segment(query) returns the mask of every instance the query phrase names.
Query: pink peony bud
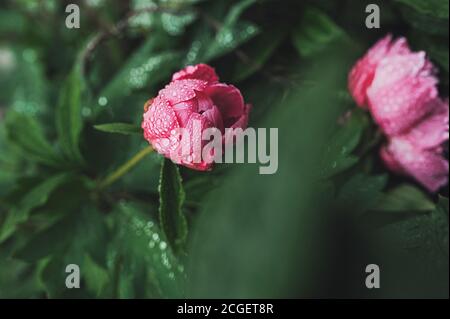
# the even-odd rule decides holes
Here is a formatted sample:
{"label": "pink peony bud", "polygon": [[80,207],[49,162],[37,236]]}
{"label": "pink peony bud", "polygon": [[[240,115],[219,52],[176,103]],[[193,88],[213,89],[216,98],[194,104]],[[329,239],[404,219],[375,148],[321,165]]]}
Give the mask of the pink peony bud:
{"label": "pink peony bud", "polygon": [[[208,141],[201,140],[203,131],[208,128],[217,128],[223,135],[225,128],[246,128],[250,109],[250,105],[246,105],[240,92],[236,87],[218,82],[219,78],[212,67],[203,64],[189,66],[173,75],[172,82],[159,92],[158,96],[146,103],[142,125],[144,136],[158,152],[177,163],[194,169],[203,171],[211,169],[213,164],[210,159],[201,158],[201,153],[197,152],[196,147],[202,148]],[[184,129],[187,133],[187,139],[179,134],[180,129]]]}
{"label": "pink peony bud", "polygon": [[435,70],[433,65],[427,58],[425,52],[411,52],[405,38],[400,38],[393,42],[392,37],[388,35],[373,46],[363,58],[358,61],[349,74],[349,90],[359,106],[367,107],[375,121],[387,136],[388,143],[381,151],[381,156],[388,168],[395,172],[413,177],[431,191],[435,191],[448,182],[448,161],[443,157],[441,144],[448,139],[448,122],[449,112],[448,101],[443,101],[439,98],[437,87],[438,81],[434,74]]}

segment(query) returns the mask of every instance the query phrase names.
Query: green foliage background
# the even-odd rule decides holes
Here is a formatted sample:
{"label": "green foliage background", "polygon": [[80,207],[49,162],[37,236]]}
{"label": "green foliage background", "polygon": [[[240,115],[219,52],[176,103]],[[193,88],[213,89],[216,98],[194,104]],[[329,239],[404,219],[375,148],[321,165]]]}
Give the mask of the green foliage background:
{"label": "green foliage background", "polygon": [[[448,96],[448,0],[337,1],[329,0],[129,0],[41,1],[11,0],[0,3],[0,298],[107,298],[254,297],[334,297],[351,298],[448,297],[448,186],[438,194],[429,194],[411,180],[389,174],[379,161],[377,151],[382,139],[367,114],[357,109],[346,89],[347,71],[372,43],[389,32],[407,37],[414,50],[425,50],[439,69],[441,95]],[[155,153],[147,155],[139,127],[143,105],[183,66],[200,62],[214,65],[223,82],[236,84],[253,108],[249,126],[279,128],[279,171],[273,175],[259,175],[256,164],[219,165],[211,172],[198,172],[179,167]],[[81,29],[66,29],[64,7],[72,1],[80,5]],[[365,265],[374,263],[381,267],[381,289],[369,290],[365,287]],[[134,169],[113,183],[104,183],[105,178],[140,150]],[[381,7],[381,29],[365,28],[366,4],[375,3]],[[67,264],[79,264],[82,280],[80,289],[65,288]]]}

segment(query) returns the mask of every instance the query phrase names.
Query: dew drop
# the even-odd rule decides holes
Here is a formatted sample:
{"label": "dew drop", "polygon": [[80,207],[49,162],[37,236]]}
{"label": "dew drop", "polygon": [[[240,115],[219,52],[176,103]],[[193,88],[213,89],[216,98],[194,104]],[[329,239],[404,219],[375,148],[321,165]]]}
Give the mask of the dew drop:
{"label": "dew drop", "polygon": [[98,104],[101,106],[106,106],[108,102],[107,98],[103,96],[101,96],[98,100]]}
{"label": "dew drop", "polygon": [[162,138],[161,141],[162,146],[165,147],[169,146],[170,142],[169,139],[165,138]]}
{"label": "dew drop", "polygon": [[90,116],[92,112],[90,108],[86,107],[83,107],[82,110],[82,116],[84,117],[88,117]]}

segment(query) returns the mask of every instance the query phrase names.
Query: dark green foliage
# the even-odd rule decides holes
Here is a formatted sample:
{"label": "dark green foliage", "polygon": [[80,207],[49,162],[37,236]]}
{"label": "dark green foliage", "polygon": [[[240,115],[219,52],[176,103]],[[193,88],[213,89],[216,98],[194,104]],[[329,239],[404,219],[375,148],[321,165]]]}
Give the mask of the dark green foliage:
{"label": "dark green foliage", "polygon": [[32,158],[39,163],[51,166],[57,166],[62,164],[62,160],[55,151],[51,144],[47,140],[42,129],[36,119],[26,114],[22,114],[13,112],[9,112],[5,122],[6,133],[7,137],[15,146],[19,148],[23,156]]}
{"label": "dark green foliage", "polygon": [[[347,91],[347,73],[356,59],[380,37],[388,33],[407,36],[414,50],[424,50],[438,67],[442,96],[448,95],[448,0],[397,0],[376,2],[381,6],[381,30],[365,28],[365,1],[301,0],[149,0],[105,1],[80,1],[81,29],[65,28],[64,1],[4,1],[0,3],[0,298],[75,298],[294,297],[448,297],[448,187],[431,195],[407,178],[390,174],[380,162],[377,150],[384,142],[367,112],[357,108]],[[105,183],[123,163],[148,146],[140,129],[144,103],[158,94],[176,70],[193,63],[210,63],[224,82],[237,86],[252,106],[250,127],[279,127],[279,171],[273,175],[259,175],[256,164],[219,164],[210,172],[198,172],[176,165],[155,152],[142,158],[128,173],[111,183]],[[364,285],[365,265],[379,263],[382,273],[382,289],[368,291]],[[81,271],[81,289],[66,289],[67,264],[78,264]]]}
{"label": "dark green foliage", "polygon": [[161,169],[159,187],[159,196],[160,200],[159,209],[159,215],[161,226],[167,238],[174,249],[178,250],[184,246],[187,236],[187,222],[183,212],[183,204],[185,200],[185,193],[183,189],[182,180],[177,166],[167,159],[163,163]]}
{"label": "dark green foliage", "polygon": [[81,162],[82,159],[79,147],[79,141],[82,128],[81,106],[84,101],[82,101],[84,82],[78,62],[74,67],[73,71],[70,73],[61,91],[60,95],[59,104],[56,111],[56,125],[60,146],[64,154],[70,161]]}

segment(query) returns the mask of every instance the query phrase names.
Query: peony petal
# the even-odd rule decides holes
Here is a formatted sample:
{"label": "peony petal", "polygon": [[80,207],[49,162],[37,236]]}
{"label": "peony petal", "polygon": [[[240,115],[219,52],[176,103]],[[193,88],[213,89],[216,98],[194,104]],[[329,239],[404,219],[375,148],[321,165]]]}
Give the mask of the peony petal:
{"label": "peony petal", "polygon": [[152,104],[144,114],[144,118],[142,123],[142,127],[144,131],[145,138],[151,142],[154,138],[168,137],[173,129],[178,128],[179,126],[175,113],[169,105],[170,104],[159,96],[154,99]]}
{"label": "peony petal", "polygon": [[218,82],[219,79],[214,69],[206,64],[198,64],[194,66],[188,66],[182,70],[174,74],[172,78],[172,81],[187,79],[196,79],[205,81],[209,83],[213,83]]}
{"label": "peony petal", "polygon": [[372,81],[376,67],[380,60],[387,55],[392,38],[391,34],[387,36],[378,41],[371,49],[369,49],[365,56],[358,60],[357,62],[350,72],[349,77],[349,90],[356,102],[360,106],[366,106],[366,92]]}
{"label": "peony petal", "polygon": [[209,95],[213,102],[219,109],[222,115],[223,120],[226,127],[229,127],[230,121],[234,122],[235,120],[243,115],[245,111],[243,98],[240,92],[235,86],[219,83],[207,87],[204,92]]}
{"label": "peony petal", "polygon": [[349,90],[352,95],[358,106],[363,107],[367,106],[366,97],[366,93],[368,88],[372,82],[374,74],[375,66],[370,64],[365,60],[359,60],[353,68],[350,73],[349,78]]}
{"label": "peony petal", "polygon": [[408,140],[401,138],[393,138],[382,152],[382,157],[388,167],[399,173],[411,176],[415,179],[430,191],[434,192],[447,183],[449,170],[448,162],[438,150],[425,150],[418,148]]}
{"label": "peony petal", "polygon": [[244,129],[246,128],[248,124],[249,114],[251,110],[252,106],[253,105],[248,104],[246,105],[245,106],[245,110],[241,117],[239,117],[235,123],[231,125],[231,128],[240,128]]}
{"label": "peony petal", "polygon": [[211,123],[207,119],[201,115],[193,112],[186,126],[186,132],[189,134],[188,139],[182,139],[178,155],[182,155],[179,158],[182,165],[198,170],[203,171],[211,169],[214,163],[207,163],[201,159],[203,147],[207,141],[202,141],[202,134],[205,129],[211,127]]}
{"label": "peony petal", "polygon": [[426,77],[431,75],[433,71],[433,65],[428,61],[424,52],[419,52],[417,53],[413,53],[401,55],[388,56],[381,60],[376,69],[374,77],[371,85],[370,90],[374,91],[386,86],[388,86],[407,77],[414,77],[421,76]]}
{"label": "peony petal", "polygon": [[214,103],[210,97],[205,93],[197,91],[196,94],[196,99],[198,107],[197,108],[200,113],[204,112],[210,109],[214,106]]}
{"label": "peony petal", "polygon": [[387,168],[393,172],[399,174],[403,175],[407,175],[400,163],[398,162],[394,155],[390,152],[386,146],[382,146],[380,150],[380,156]]}
{"label": "peony petal", "polygon": [[434,107],[434,101],[437,97],[436,80],[434,77],[407,77],[390,85],[376,88],[369,88],[368,92],[369,108],[375,120],[387,135],[397,135],[403,133],[409,129],[424,116],[432,111]]}
{"label": "peony petal", "polygon": [[176,116],[173,110],[170,108],[169,103],[163,100],[159,96],[151,101],[151,105],[146,104],[147,110],[144,114],[144,118],[142,123],[142,127],[144,132],[144,136],[157,152],[166,156],[174,149],[177,148],[178,140],[173,138],[173,134],[179,126]]}
{"label": "peony petal", "polygon": [[211,169],[214,163],[208,163],[201,159],[203,147],[207,142],[202,140],[202,134],[205,129],[212,127],[210,122],[203,116],[197,113],[192,113],[185,128],[181,131],[186,135],[180,137],[180,142],[177,148],[169,156],[173,161],[177,163],[193,169],[203,171]]}
{"label": "peony petal", "polygon": [[367,98],[367,90],[371,85],[374,77],[375,71],[381,61],[390,56],[401,55],[411,53],[405,38],[399,38],[392,44],[392,36],[389,34],[377,42],[366,54],[366,55],[359,60],[357,62],[350,72],[348,81],[349,90],[358,105],[361,107],[367,106],[368,103]]}
{"label": "peony petal", "polygon": [[438,98],[433,101],[434,106],[433,110],[429,115],[425,117],[404,135],[402,137],[408,140],[417,147],[424,149],[435,148],[440,146],[441,144],[449,139],[449,109],[448,100],[444,101]]}
{"label": "peony petal", "polygon": [[176,130],[173,130],[174,134],[168,137],[158,138],[156,138],[152,139],[151,144],[154,149],[159,153],[165,156],[166,157],[170,158],[172,153],[177,149],[179,148],[180,143],[180,139],[175,135]]}
{"label": "peony petal", "polygon": [[[386,54],[387,55],[389,56],[394,55],[402,55],[411,53],[407,40],[405,37],[399,37],[390,45]],[[388,36],[392,37],[390,34]]]}
{"label": "peony petal", "polygon": [[187,126],[186,125],[192,113],[196,113],[198,112],[198,108],[197,103],[195,99],[190,100],[178,103],[172,106],[172,108],[174,111],[177,117],[179,123],[181,127]]}
{"label": "peony petal", "polygon": [[218,108],[214,105],[212,105],[212,106],[209,110],[205,111],[202,115],[204,117],[210,122],[212,127],[219,129],[223,134],[224,130],[224,126],[222,116]]}
{"label": "peony petal", "polygon": [[197,107],[197,111],[205,117],[206,117],[211,124],[222,132],[224,128],[222,116],[218,107],[214,104],[212,100],[206,93],[200,92],[196,92]]}
{"label": "peony petal", "polygon": [[207,82],[199,80],[191,79],[186,79],[184,80],[180,80],[172,82],[159,92],[159,95],[168,101],[169,101],[170,105],[174,105],[178,103],[187,101],[193,99],[196,95],[196,91],[203,91],[207,86]]}

